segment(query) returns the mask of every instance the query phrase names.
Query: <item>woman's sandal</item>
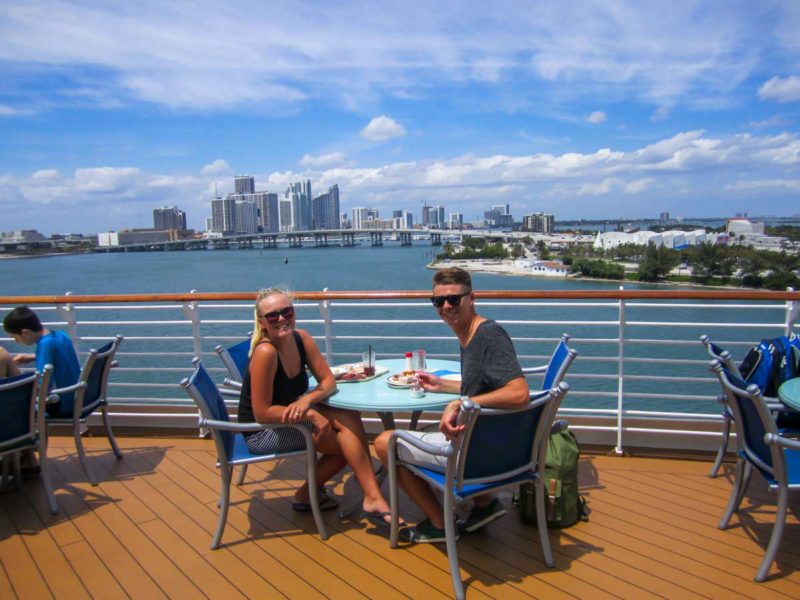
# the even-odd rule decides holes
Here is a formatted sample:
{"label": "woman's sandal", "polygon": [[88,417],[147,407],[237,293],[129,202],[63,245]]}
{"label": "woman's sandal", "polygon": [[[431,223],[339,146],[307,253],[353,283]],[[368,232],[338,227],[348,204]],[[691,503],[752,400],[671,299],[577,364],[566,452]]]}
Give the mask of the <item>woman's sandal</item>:
{"label": "woman's sandal", "polygon": [[[324,487],[319,487],[318,492],[319,504],[320,510],[325,511],[333,510],[339,507],[339,503],[328,492]],[[302,512],[307,513],[312,511],[310,502],[293,502],[292,509],[297,512]]]}

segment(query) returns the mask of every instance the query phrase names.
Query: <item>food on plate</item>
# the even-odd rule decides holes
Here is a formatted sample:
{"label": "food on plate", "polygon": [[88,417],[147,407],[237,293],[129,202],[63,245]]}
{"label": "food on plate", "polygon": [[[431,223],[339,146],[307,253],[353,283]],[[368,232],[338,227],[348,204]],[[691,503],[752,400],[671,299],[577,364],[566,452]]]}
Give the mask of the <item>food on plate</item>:
{"label": "food on plate", "polygon": [[344,365],[333,367],[331,369],[336,381],[356,381],[366,379],[367,376],[364,374],[363,365],[360,363],[353,363],[355,364]]}
{"label": "food on plate", "polygon": [[412,375],[406,375],[403,373],[398,373],[392,375],[387,378],[387,382],[390,386],[399,387],[411,387],[416,381],[416,376]]}

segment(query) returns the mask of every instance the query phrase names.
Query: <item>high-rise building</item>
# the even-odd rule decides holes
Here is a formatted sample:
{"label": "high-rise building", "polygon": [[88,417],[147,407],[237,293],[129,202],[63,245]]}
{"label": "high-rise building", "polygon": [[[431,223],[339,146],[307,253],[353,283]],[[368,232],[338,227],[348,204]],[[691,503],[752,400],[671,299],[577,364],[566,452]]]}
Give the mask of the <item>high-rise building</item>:
{"label": "high-rise building", "polygon": [[535,213],[530,215],[523,217],[523,225],[522,230],[527,231],[548,234],[554,232],[554,215],[543,213]]}
{"label": "high-rise building", "polygon": [[255,201],[248,199],[235,200],[236,212],[236,234],[254,234],[258,232],[259,223],[257,206]]}
{"label": "high-rise building", "polygon": [[[311,229],[312,215],[312,210],[311,183],[309,179],[304,181],[292,183],[284,192],[284,200],[288,200],[291,204],[291,224],[281,216],[280,227],[281,231],[305,231]],[[283,215],[283,210],[281,210],[281,215]]]}
{"label": "high-rise building", "polygon": [[253,195],[258,212],[258,224],[261,232],[279,232],[279,218],[278,197],[276,193],[262,192],[255,192]]}
{"label": "high-rise building", "polygon": [[378,209],[362,207],[352,208],[352,228],[355,230],[373,228],[370,223],[379,220],[379,214]]}
{"label": "high-rise building", "polygon": [[224,198],[217,198],[211,201],[212,209],[213,231],[227,235],[233,235],[236,231],[236,203],[234,195],[230,194]]}
{"label": "high-rise building", "polygon": [[448,225],[450,229],[459,229],[459,230],[463,228],[463,213],[451,213],[449,216],[449,225]]}
{"label": "high-rise building", "polygon": [[295,217],[292,200],[285,198],[281,198],[279,201],[279,230],[282,232],[291,232],[296,231],[296,227],[294,219]]}
{"label": "high-rise building", "polygon": [[503,204],[501,205],[492,205],[491,208],[492,211],[496,211],[501,215],[506,215],[511,214],[510,211],[510,205],[508,204]]}
{"label": "high-rise building", "polygon": [[311,225],[312,229],[339,229],[339,192],[338,185],[331,186],[326,194],[322,194],[313,199],[312,204],[312,210]]}
{"label": "high-rise building", "polygon": [[403,223],[403,229],[413,229],[414,221],[413,217],[413,213],[409,211],[402,211],[401,216]]}
{"label": "high-rise building", "polygon": [[241,175],[234,178],[235,190],[235,194],[251,194],[255,192],[254,177],[247,175]]}
{"label": "high-rise building", "polygon": [[157,208],[153,210],[154,229],[163,231],[166,230],[183,230],[187,229],[185,212],[174,206],[172,207],[165,207]]}
{"label": "high-rise building", "polygon": [[660,215],[660,221],[661,223],[665,223],[669,222],[670,219],[669,212],[661,212]]}
{"label": "high-rise building", "polygon": [[400,210],[393,210],[392,218],[402,218],[403,214],[404,211]]}
{"label": "high-rise building", "polygon": [[439,228],[443,228],[446,227],[445,210],[444,206],[437,206],[434,211],[435,217],[435,225],[431,225]]}
{"label": "high-rise building", "polygon": [[434,207],[425,204],[422,209],[422,216],[421,223],[423,227],[430,227],[432,223],[432,218],[431,213],[434,212]]}

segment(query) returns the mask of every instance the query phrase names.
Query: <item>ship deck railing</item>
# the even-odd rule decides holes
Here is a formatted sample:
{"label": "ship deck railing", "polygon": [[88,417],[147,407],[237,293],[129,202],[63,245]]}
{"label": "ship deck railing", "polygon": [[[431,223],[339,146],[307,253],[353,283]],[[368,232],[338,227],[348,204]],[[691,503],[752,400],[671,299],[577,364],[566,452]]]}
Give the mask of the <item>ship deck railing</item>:
{"label": "ship deck railing", "polygon": [[[476,291],[479,312],[500,322],[511,334],[523,367],[545,364],[562,332],[572,334],[571,345],[581,353],[567,377],[573,389],[561,412],[583,443],[606,445],[622,455],[627,447],[652,447],[710,451],[717,447],[720,431],[719,386],[708,370],[708,359],[698,339],[705,333],[740,359],[748,348],[762,339],[793,333],[800,309],[800,293],[744,290],[628,290],[622,287],[608,290]],[[191,359],[198,355],[220,383],[226,374],[213,349],[217,344],[230,345],[244,338],[254,327],[252,315],[255,293],[187,293],[167,294],[22,296],[0,298],[0,313],[24,303],[38,311],[47,327],[64,329],[72,337],[81,355],[116,334],[125,335],[109,385],[113,426],[137,428],[196,428],[196,411],[177,384],[191,372]],[[430,291],[323,291],[295,292],[299,326],[311,332],[331,365],[358,361],[370,344],[380,359],[402,357],[406,350],[424,348],[431,357],[459,359],[457,341],[430,305]],[[0,336],[0,342],[13,352],[27,350]],[[367,424],[376,431],[380,420],[365,412]],[[532,388],[540,383],[532,377]]]}

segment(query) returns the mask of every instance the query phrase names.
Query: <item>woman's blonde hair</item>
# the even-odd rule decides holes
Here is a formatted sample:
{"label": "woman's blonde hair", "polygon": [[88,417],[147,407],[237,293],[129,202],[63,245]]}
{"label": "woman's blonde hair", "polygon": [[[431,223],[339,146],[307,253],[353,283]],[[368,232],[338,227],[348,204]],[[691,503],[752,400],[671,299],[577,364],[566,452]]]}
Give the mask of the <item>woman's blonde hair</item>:
{"label": "woman's blonde hair", "polygon": [[269,337],[266,331],[261,325],[259,317],[259,303],[264,299],[273,295],[283,295],[288,298],[290,302],[294,302],[294,297],[291,291],[285,288],[279,287],[271,287],[260,290],[257,294],[254,307],[254,322],[253,333],[251,339],[251,344],[248,356],[252,357],[254,351],[258,344]]}

